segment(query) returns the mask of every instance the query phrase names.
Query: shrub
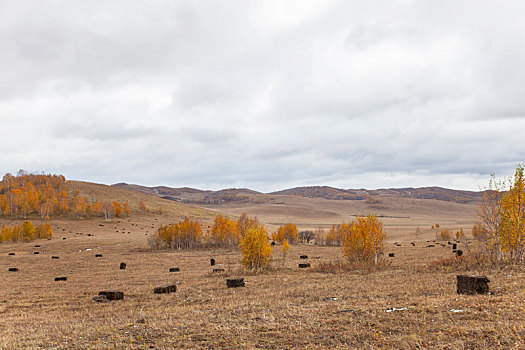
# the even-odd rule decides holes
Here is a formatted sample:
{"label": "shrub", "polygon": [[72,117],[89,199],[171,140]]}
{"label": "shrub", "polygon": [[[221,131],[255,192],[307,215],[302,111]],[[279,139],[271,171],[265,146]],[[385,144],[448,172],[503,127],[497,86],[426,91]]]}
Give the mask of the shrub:
{"label": "shrub", "polygon": [[441,240],[450,240],[452,238],[452,234],[450,230],[445,229],[441,229],[440,233],[437,236],[438,239]]}

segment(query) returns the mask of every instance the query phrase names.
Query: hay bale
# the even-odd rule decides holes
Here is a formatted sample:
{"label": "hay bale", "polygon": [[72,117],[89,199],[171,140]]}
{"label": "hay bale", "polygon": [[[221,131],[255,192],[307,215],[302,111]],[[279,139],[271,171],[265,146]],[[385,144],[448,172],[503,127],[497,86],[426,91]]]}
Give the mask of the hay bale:
{"label": "hay bale", "polygon": [[154,288],[154,294],[164,294],[176,292],[177,288],[175,284],[174,284],[172,285],[171,285],[159,287]]}
{"label": "hay bale", "polygon": [[458,256],[462,256],[463,255],[463,251],[461,250],[456,250],[457,257]]}
{"label": "hay bale", "polygon": [[103,295],[98,295],[94,297],[93,298],[92,300],[96,302],[109,302],[109,300]]}
{"label": "hay bale", "polygon": [[236,278],[234,279],[226,279],[227,287],[230,288],[244,287],[245,285],[244,278]]}
{"label": "hay bale", "polygon": [[53,256],[50,258],[55,259],[59,259],[59,256]]}
{"label": "hay bale", "polygon": [[210,261],[210,266],[214,266],[216,263],[215,259],[213,258],[211,258]]}
{"label": "hay bale", "polygon": [[65,277],[55,277],[55,279],[53,280],[58,281],[67,281],[67,277],[63,276]]}
{"label": "hay bale", "polygon": [[171,269],[170,267],[169,272],[179,272],[180,270],[180,268],[178,267],[174,267],[172,268]]}
{"label": "hay bale", "polygon": [[389,253],[388,256],[391,257],[395,257],[395,253]]}
{"label": "hay bale", "polygon": [[65,240],[68,238],[64,237],[61,239]]}
{"label": "hay bale", "polygon": [[306,255],[302,255],[301,254],[300,259],[308,259],[308,256]]}
{"label": "hay bale", "polygon": [[13,256],[16,254],[13,252],[8,253],[9,256]]}
{"label": "hay bale", "polygon": [[275,241],[272,241],[271,244],[271,246],[275,246],[276,242],[275,244]]}
{"label": "hay bale", "polygon": [[104,296],[107,300],[123,300],[124,297],[124,293],[121,291],[100,291],[98,295],[100,296]]}
{"label": "hay bale", "polygon": [[488,282],[489,284],[490,280],[485,276],[477,276],[457,275],[457,293],[460,294],[474,295],[475,294],[488,294],[489,290]]}
{"label": "hay bale", "polygon": [[39,245],[34,245],[34,247],[42,247]]}
{"label": "hay bale", "polygon": [[40,253],[37,251],[32,253],[35,255],[38,255]]}
{"label": "hay bale", "polygon": [[126,263],[122,262],[121,261],[119,268],[121,270],[125,270],[126,268]]}
{"label": "hay bale", "polygon": [[95,256],[96,258],[101,257],[103,257],[103,255],[101,254],[95,254]]}
{"label": "hay bale", "polygon": [[430,244],[431,245],[427,245],[427,247],[434,247],[434,245]]}
{"label": "hay bale", "polygon": [[310,263],[301,263],[300,265],[299,263],[299,268],[308,268],[312,267],[310,265]]}
{"label": "hay bale", "polygon": [[19,271],[18,268],[14,267],[12,267],[7,270],[10,272],[15,272]]}
{"label": "hay bale", "polygon": [[213,271],[214,273],[225,272],[225,269],[219,268],[214,268]]}
{"label": "hay bale", "polygon": [[455,250],[457,249],[457,244],[455,243],[453,244],[452,245],[452,249]]}

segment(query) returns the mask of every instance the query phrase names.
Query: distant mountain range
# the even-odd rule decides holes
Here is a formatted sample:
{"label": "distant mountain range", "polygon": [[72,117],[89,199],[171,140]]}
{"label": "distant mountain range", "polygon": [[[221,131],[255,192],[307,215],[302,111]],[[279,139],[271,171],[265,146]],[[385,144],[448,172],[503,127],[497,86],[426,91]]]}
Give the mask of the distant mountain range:
{"label": "distant mountain range", "polygon": [[218,205],[236,202],[264,202],[273,196],[296,196],[310,198],[320,198],[330,200],[371,200],[375,197],[390,197],[437,200],[465,204],[476,204],[482,196],[483,192],[455,190],[438,187],[406,188],[395,188],[371,190],[361,189],[340,189],[327,186],[312,186],[291,188],[266,194],[248,189],[242,188],[233,188],[216,191],[202,190],[187,187],[177,188],[162,186],[149,187],[124,183],[118,183],[111,186],[123,188],[144,193],[179,202],[206,205]]}

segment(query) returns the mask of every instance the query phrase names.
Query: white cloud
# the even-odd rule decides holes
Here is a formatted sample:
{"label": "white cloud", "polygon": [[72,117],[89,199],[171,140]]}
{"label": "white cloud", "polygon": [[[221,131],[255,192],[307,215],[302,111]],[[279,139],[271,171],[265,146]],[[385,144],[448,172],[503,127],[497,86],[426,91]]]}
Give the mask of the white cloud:
{"label": "white cloud", "polygon": [[503,175],[511,172],[516,162],[525,160],[525,149],[520,146],[525,135],[524,46],[520,45],[525,29],[519,15],[525,7],[521,2],[504,3],[439,1],[315,1],[279,2],[215,1],[203,3],[175,1],[43,2],[30,1],[0,2],[0,63],[4,68],[0,74],[0,171],[13,172],[20,168],[64,173],[67,177],[109,183],[124,181],[150,185],[192,186],[204,188],[245,187],[268,191],[295,185],[332,185],[347,188],[439,185],[473,190],[484,184],[491,170]]}

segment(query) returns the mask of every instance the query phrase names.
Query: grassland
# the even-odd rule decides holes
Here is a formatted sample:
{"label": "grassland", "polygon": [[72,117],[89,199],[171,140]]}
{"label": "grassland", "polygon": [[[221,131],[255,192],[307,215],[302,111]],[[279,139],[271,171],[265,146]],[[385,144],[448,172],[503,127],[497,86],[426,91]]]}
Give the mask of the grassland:
{"label": "grassland", "polygon": [[[341,260],[340,248],[299,244],[292,247],[283,262],[279,245],[275,247],[271,271],[256,275],[244,272],[239,265],[240,255],[235,251],[150,251],[147,242],[149,235],[162,223],[168,223],[189,213],[209,224],[214,212],[154,198],[148,206],[165,205],[163,215],[135,213],[127,219],[54,220],[54,239],[33,242],[0,244],[0,349],[113,349],[231,348],[364,349],[488,349],[492,348],[525,349],[525,269],[515,267],[496,270],[467,270],[460,273],[483,274],[489,276],[492,294],[475,296],[457,295],[455,281],[458,272],[439,270],[429,267],[433,260],[452,255],[450,246],[426,247],[435,234],[429,227],[435,222],[452,229],[470,227],[474,219],[472,208],[441,203],[396,202],[388,203],[390,218],[384,217],[387,232],[392,233],[385,253],[395,252],[395,258],[386,258],[391,264],[377,272],[349,271],[330,273],[319,266]],[[276,224],[281,221],[296,221],[302,229],[338,222],[344,213],[353,214],[353,210],[332,209],[338,216],[311,216],[290,209],[287,217],[286,204],[275,214],[261,210],[260,221]],[[126,294],[123,301],[96,303],[91,299],[102,290],[121,290]],[[227,289],[225,279],[230,276],[244,277],[247,283],[245,288]],[[166,295],[153,295],[153,287],[177,283],[178,292]],[[312,269],[298,269],[299,255],[308,254]],[[214,274],[208,261],[213,257],[227,272]],[[233,215],[244,208],[232,208],[224,210]],[[314,206],[319,210],[327,210],[330,203]],[[414,235],[416,226],[423,228],[420,237]],[[67,281],[55,282],[54,277],[67,276]],[[169,267],[179,267],[181,272],[169,273]],[[426,204],[436,209],[429,212],[421,209]],[[119,270],[120,261],[128,264],[126,270]],[[19,272],[8,272],[8,267],[19,267]],[[122,191],[122,199],[130,194]],[[407,309],[389,312],[393,308]],[[393,210],[400,205],[404,210]]]}

